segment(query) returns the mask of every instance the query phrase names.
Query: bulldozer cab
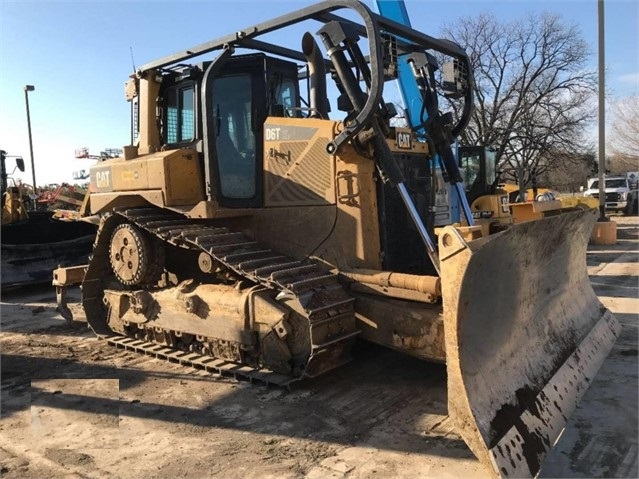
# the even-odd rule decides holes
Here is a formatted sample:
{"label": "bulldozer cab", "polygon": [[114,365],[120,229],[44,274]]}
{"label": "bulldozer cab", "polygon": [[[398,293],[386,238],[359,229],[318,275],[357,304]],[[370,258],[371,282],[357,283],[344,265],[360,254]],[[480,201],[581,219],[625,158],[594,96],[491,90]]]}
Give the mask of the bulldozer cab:
{"label": "bulldozer cab", "polygon": [[301,116],[297,67],[295,63],[257,53],[248,55],[224,56],[214,62],[207,62],[195,67],[186,67],[169,75],[169,79],[164,79],[160,94],[162,113],[161,137],[167,148],[198,147],[204,151],[202,167],[204,174],[206,194],[209,200],[215,199],[222,207],[256,208],[262,206],[263,164],[263,123],[268,116],[294,117]]}
{"label": "bulldozer cab", "polygon": [[496,176],[495,151],[489,148],[478,146],[463,146],[459,148],[459,163],[464,179],[465,188],[469,203],[471,203],[480,196],[493,194],[495,186]]}

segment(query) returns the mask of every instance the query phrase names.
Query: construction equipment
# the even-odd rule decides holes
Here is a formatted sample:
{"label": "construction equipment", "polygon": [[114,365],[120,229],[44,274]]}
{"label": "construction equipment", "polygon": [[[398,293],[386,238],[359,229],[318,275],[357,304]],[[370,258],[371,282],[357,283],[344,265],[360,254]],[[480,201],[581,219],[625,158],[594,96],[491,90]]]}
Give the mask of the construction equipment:
{"label": "construction equipment", "polygon": [[480,225],[484,234],[489,234],[503,230],[513,224],[535,220],[554,215],[591,208],[596,210],[599,206],[597,201],[587,197],[561,196],[546,188],[526,189],[526,197],[522,202],[519,198],[520,190],[519,185],[498,183],[499,177],[497,173],[494,151],[489,148],[478,146],[464,146],[458,148],[459,154],[459,161],[468,200],[476,225]]}
{"label": "construction equipment", "polygon": [[[565,210],[559,201],[544,197],[544,202],[530,205],[510,204],[507,196],[497,183],[498,178],[494,150],[480,146],[456,146],[456,153],[461,171],[450,176],[450,168],[439,167],[437,159],[434,167],[435,195],[430,208],[435,212],[433,222],[435,226],[443,226],[453,224],[476,225],[481,226],[483,236],[503,230],[515,222],[529,221]],[[415,81],[414,68],[415,64],[411,59],[409,54],[405,54],[406,58],[399,61],[397,82],[405,109],[405,118],[410,126],[420,137],[425,138],[430,114],[423,101],[419,83]],[[407,27],[412,26],[403,0],[376,0],[376,5],[380,14]],[[444,185],[446,177],[450,177],[450,189]],[[514,198],[510,203],[515,203]]]}
{"label": "construction equipment", "polygon": [[[85,147],[75,149],[75,158],[80,159],[88,159],[102,161],[109,159],[116,158],[122,155],[122,149],[118,148],[106,148],[105,150],[101,151],[99,155],[90,154],[89,148]],[[74,180],[84,180],[89,178],[91,174],[85,169],[72,172],[72,176]]]}
{"label": "construction equipment", "polygon": [[118,148],[106,148],[105,150],[101,151],[99,155],[94,155],[89,153],[89,148],[85,147],[82,147],[75,150],[75,158],[80,159],[90,159],[103,161],[107,159],[118,158],[122,153],[122,149]]}
{"label": "construction equipment", "polygon": [[502,189],[502,185],[498,184],[498,178],[494,151],[489,148],[478,146],[465,146],[458,148],[459,163],[462,173],[467,198],[476,225],[481,226],[483,235],[491,234],[502,231],[513,224],[513,216],[507,192]]}
{"label": "construction equipment", "polygon": [[[582,211],[515,225],[497,234],[481,238],[481,226],[445,227],[434,234],[434,159],[437,155],[447,176],[459,182],[460,175],[451,145],[470,117],[472,73],[466,53],[452,42],[439,40],[371,12],[364,4],[351,0],[335,0],[314,5],[144,65],[126,84],[125,95],[132,104],[132,145],[124,147],[124,157],[100,162],[91,168],[90,210],[102,217],[91,261],[85,268],[59,269],[54,273],[63,312],[65,287],[82,280],[82,304],[91,329],[114,344],[211,369],[282,385],[324,373],[349,360],[352,342],[359,336],[419,358],[447,363],[450,413],[467,445],[496,476],[534,475],[577,401],[610,349],[619,330],[618,322],[600,303],[590,285],[585,264],[587,243],[596,213]],[[409,62],[427,113],[424,142],[410,129],[389,126],[395,110],[383,99],[384,83],[397,77],[400,60]],[[466,102],[460,121],[438,111],[434,50],[451,58],[442,68],[446,93]],[[311,23],[328,53],[325,58],[311,33],[303,34],[300,50],[267,42],[268,34],[292,27],[293,33]],[[329,119],[329,95],[340,112],[341,120]],[[217,56],[194,64],[190,59],[210,53]]]}
{"label": "construction equipment", "polygon": [[[86,262],[91,251],[97,228],[94,224],[84,221],[56,221],[51,211],[27,211],[24,204],[21,188],[15,185],[9,186],[10,175],[6,171],[6,153],[1,149],[2,181],[2,223],[0,235],[1,257],[1,286],[2,290],[30,284],[50,282],[51,270],[61,265],[69,266]],[[24,172],[24,163],[22,158],[16,158],[17,168]]]}
{"label": "construction equipment", "polygon": [[53,206],[57,202],[68,204],[76,207],[80,207],[83,200],[77,196],[80,195],[83,199],[87,190],[81,187],[71,185],[63,182],[62,184],[58,185],[55,191],[47,190],[42,190],[38,196],[37,201],[38,203],[45,204],[49,207]]}
{"label": "construction equipment", "polygon": [[2,203],[1,220],[1,225],[16,223],[24,220],[28,218],[27,212],[23,202],[20,189],[15,184],[9,187],[9,180],[17,168],[24,173],[24,161],[22,157],[15,157],[16,166],[11,174],[7,174],[6,161],[8,156],[5,150],[0,150],[0,194]]}

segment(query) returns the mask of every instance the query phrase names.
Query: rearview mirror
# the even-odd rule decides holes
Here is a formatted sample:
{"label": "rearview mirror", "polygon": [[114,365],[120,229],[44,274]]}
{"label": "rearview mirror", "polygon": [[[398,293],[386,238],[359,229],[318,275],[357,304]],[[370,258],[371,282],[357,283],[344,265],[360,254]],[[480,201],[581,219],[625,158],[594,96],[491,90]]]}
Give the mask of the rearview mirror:
{"label": "rearview mirror", "polygon": [[17,159],[16,157],[16,165],[18,169],[22,172],[26,171],[25,170],[25,167],[23,158],[22,157],[18,157]]}

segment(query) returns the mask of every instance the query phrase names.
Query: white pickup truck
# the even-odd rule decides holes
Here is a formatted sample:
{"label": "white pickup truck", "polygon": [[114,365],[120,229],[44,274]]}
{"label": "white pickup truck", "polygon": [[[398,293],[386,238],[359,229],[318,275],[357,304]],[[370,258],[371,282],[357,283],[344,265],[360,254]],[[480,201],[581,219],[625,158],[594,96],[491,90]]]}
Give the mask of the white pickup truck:
{"label": "white pickup truck", "polygon": [[[610,176],[605,176],[605,210],[621,212],[627,214],[637,214],[638,193],[637,180],[639,177],[639,173],[635,172],[631,172],[624,175]],[[588,188],[584,192],[584,196],[599,198],[599,178],[590,178],[588,181]]]}

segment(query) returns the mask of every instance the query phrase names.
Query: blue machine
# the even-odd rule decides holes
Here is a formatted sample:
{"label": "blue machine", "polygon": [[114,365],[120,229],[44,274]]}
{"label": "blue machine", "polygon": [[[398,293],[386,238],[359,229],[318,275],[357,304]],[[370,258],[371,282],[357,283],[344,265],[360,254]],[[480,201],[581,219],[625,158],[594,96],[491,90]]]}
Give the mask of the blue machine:
{"label": "blue machine", "polygon": [[[427,119],[428,114],[424,111],[422,95],[417,85],[412,68],[407,61],[401,61],[402,57],[400,55],[398,78],[397,82],[406,113],[409,126],[419,134],[426,134],[423,121]],[[449,211],[443,214],[443,220],[438,220],[436,214],[435,225],[440,226],[461,221],[460,207],[465,209],[470,214],[465,214],[469,225],[474,224],[462,185],[451,185],[448,189],[447,200]],[[375,0],[379,14],[398,23],[411,27],[411,24],[405,4],[403,0]],[[441,178],[441,170],[436,158],[436,174]]]}

